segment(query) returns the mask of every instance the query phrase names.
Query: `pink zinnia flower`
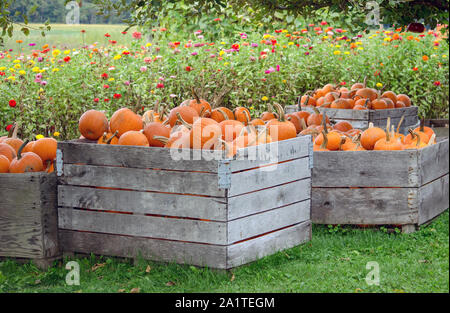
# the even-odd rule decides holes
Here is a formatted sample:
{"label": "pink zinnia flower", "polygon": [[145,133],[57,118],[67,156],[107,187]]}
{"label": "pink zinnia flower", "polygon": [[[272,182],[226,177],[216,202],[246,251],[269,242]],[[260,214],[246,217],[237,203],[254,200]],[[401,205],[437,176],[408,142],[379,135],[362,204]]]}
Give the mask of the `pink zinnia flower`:
{"label": "pink zinnia flower", "polygon": [[135,32],[132,34],[133,38],[137,39],[141,39],[142,35],[142,33],[140,32],[136,32],[138,31]]}

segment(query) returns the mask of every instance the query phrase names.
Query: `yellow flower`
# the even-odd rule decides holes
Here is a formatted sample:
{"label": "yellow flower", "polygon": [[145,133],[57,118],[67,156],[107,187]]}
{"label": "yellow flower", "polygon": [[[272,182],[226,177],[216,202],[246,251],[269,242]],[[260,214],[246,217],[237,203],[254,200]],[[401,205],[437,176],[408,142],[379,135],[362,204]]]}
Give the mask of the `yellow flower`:
{"label": "yellow flower", "polygon": [[225,42],[221,42],[220,44],[225,45],[226,43]]}
{"label": "yellow flower", "polygon": [[59,137],[60,135],[60,133],[56,131],[56,132],[53,133],[54,138],[55,137]]}
{"label": "yellow flower", "polygon": [[358,47],[357,50],[364,50],[364,48],[362,47]]}
{"label": "yellow flower", "polygon": [[287,33],[289,31],[285,29],[281,31],[283,32],[281,33]]}
{"label": "yellow flower", "polygon": [[349,55],[351,53],[349,51],[345,51],[344,54]]}
{"label": "yellow flower", "polygon": [[250,110],[254,110],[254,107],[252,106],[249,107]]}
{"label": "yellow flower", "polygon": [[34,67],[31,69],[33,70],[31,71],[36,73],[40,71],[40,68],[38,67]]}
{"label": "yellow flower", "polygon": [[25,75],[26,73],[26,71],[22,70],[20,71],[19,72],[20,75]]}
{"label": "yellow flower", "polygon": [[281,46],[284,48],[287,48],[287,46],[285,45]]}
{"label": "yellow flower", "polygon": [[342,53],[340,52],[342,51],[336,50],[332,53],[335,55],[338,55]]}
{"label": "yellow flower", "polygon": [[384,38],[384,41],[386,41],[390,42],[392,40],[391,37],[387,36],[389,37]]}
{"label": "yellow flower", "polygon": [[56,49],[52,51],[53,58],[54,57],[55,57],[61,54],[61,51],[58,49]]}
{"label": "yellow flower", "polygon": [[13,73],[16,72],[14,68],[10,68],[9,71]]}
{"label": "yellow flower", "polygon": [[262,99],[262,101],[267,101],[268,99],[268,97],[264,96],[260,99]]}
{"label": "yellow flower", "polygon": [[376,87],[380,88],[384,86],[383,85],[382,83],[378,83],[377,82]]}
{"label": "yellow flower", "polygon": [[15,77],[13,76],[11,76],[6,79],[8,80],[15,81]]}
{"label": "yellow flower", "polygon": [[52,72],[59,72],[60,69],[59,68],[56,68],[52,69]]}
{"label": "yellow flower", "polygon": [[294,45],[294,42],[288,42],[288,44],[289,46]]}
{"label": "yellow flower", "polygon": [[447,55],[443,54],[445,55],[442,55],[442,58],[447,58]]}
{"label": "yellow flower", "polygon": [[229,62],[225,62],[224,65],[225,66],[229,65]]}
{"label": "yellow flower", "polygon": [[20,64],[16,64],[15,63],[14,68],[19,69],[21,68],[21,65]]}
{"label": "yellow flower", "polygon": [[34,60],[30,60],[28,61],[29,65],[34,65],[35,63],[35,61]]}
{"label": "yellow flower", "polygon": [[358,41],[359,42],[355,42],[356,45],[362,45],[362,42]]}
{"label": "yellow flower", "polygon": [[146,47],[151,47],[152,45],[152,43],[148,43],[147,42]]}
{"label": "yellow flower", "polygon": [[222,56],[225,52],[222,50],[219,52],[219,56]]}
{"label": "yellow flower", "polygon": [[43,87],[42,89],[41,87],[39,90],[40,93],[43,93],[44,91]]}
{"label": "yellow flower", "polygon": [[6,70],[6,67],[2,66],[4,67],[0,67],[0,71],[2,71]]}
{"label": "yellow flower", "polygon": [[71,51],[69,50],[65,50],[64,53],[66,55],[70,54]]}
{"label": "yellow flower", "polygon": [[335,45],[336,48],[340,48],[342,46],[338,45]]}
{"label": "yellow flower", "polygon": [[265,39],[266,39],[273,37],[269,34],[266,34],[262,37]]}
{"label": "yellow flower", "polygon": [[115,60],[119,60],[121,57],[121,55],[116,55],[116,57],[115,55],[113,59]]}
{"label": "yellow flower", "polygon": [[325,40],[329,38],[328,36],[324,36],[323,39]]}
{"label": "yellow flower", "polygon": [[39,134],[34,137],[38,140],[43,138],[45,137],[41,134]]}
{"label": "yellow flower", "polygon": [[20,63],[20,60],[17,60],[17,59],[12,62],[15,64]]}
{"label": "yellow flower", "polygon": [[282,82],[285,83],[288,81],[284,79],[283,78]]}
{"label": "yellow flower", "polygon": [[43,73],[47,70],[43,69],[42,69],[38,72]]}
{"label": "yellow flower", "polygon": [[110,82],[112,82],[116,79],[112,78],[109,78],[108,81]]}

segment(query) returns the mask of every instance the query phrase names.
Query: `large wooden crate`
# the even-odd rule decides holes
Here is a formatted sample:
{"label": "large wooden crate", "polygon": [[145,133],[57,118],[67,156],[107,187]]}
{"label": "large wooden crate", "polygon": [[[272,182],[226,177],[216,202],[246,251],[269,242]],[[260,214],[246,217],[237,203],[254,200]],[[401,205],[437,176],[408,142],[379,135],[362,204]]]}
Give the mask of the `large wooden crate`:
{"label": "large wooden crate", "polygon": [[57,231],[57,198],[56,194],[57,190],[57,181],[55,173],[49,174],[42,172],[37,173],[11,174],[0,174],[0,257],[5,258],[14,258],[20,261],[31,259],[41,268],[46,268],[56,259],[60,256]]}
{"label": "large wooden crate", "polygon": [[283,249],[290,248],[311,239],[310,207],[311,175],[310,164],[311,138],[307,136],[261,146],[272,151],[272,160],[250,160],[256,147],[241,150],[237,160],[216,160],[207,158],[221,156],[222,152],[203,152],[199,160],[199,151],[183,150],[186,159],[175,161],[169,149],[105,145],[76,142],[58,142],[57,166],[58,180],[59,231],[62,248],[65,252],[89,253],[132,258],[139,256],[152,260],[184,263],[215,268],[228,269],[253,261]]}
{"label": "large wooden crate", "polygon": [[418,150],[390,151],[350,151],[314,152],[314,166],[312,174],[312,203],[311,214],[313,223],[322,224],[383,225],[401,225],[405,232],[413,231],[419,226],[430,221],[449,207],[449,138],[438,140],[437,144]]}
{"label": "large wooden crate", "polygon": [[[321,112],[325,112],[328,117],[336,122],[345,121],[351,123],[354,128],[363,129],[368,128],[370,122],[371,123],[378,127],[386,127],[387,119],[389,116],[391,119],[391,125],[397,125],[404,114],[404,121],[403,121],[399,131],[404,134],[407,134],[409,128],[414,128],[420,125],[418,118],[418,108],[412,105],[411,107],[381,110],[357,110],[343,109],[317,108]],[[297,111],[299,106],[291,105],[285,107],[286,113],[291,113]],[[313,112],[313,107],[302,107],[302,110],[309,112]]]}

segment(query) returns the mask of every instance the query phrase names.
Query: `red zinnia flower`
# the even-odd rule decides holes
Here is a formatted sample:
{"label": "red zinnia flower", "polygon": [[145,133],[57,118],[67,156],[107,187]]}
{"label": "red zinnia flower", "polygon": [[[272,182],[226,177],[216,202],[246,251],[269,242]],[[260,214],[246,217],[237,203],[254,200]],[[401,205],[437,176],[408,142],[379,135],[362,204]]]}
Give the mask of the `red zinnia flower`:
{"label": "red zinnia flower", "polygon": [[83,29],[82,31],[81,29],[81,33],[83,33],[87,32]]}
{"label": "red zinnia flower", "polygon": [[185,69],[185,70],[189,72],[193,70],[194,69],[190,66],[186,66]]}
{"label": "red zinnia flower", "polygon": [[9,106],[11,107],[15,107],[17,103],[15,103],[17,102],[13,99],[9,101]]}
{"label": "red zinnia flower", "polygon": [[101,73],[101,77],[104,79],[107,79],[108,78],[108,74],[107,73],[103,73],[102,75]]}
{"label": "red zinnia flower", "polygon": [[104,102],[109,102],[111,100],[107,98],[106,99],[105,97]]}
{"label": "red zinnia flower", "polygon": [[116,99],[120,99],[121,98],[121,94],[114,94],[113,98]]}
{"label": "red zinnia flower", "polygon": [[95,98],[94,101],[96,103],[100,102],[99,101],[99,98]]}
{"label": "red zinnia flower", "polygon": [[162,83],[158,83],[156,87],[157,88],[164,88],[164,84]]}
{"label": "red zinnia flower", "polygon": [[433,84],[436,86],[440,86],[441,84],[441,82],[439,81],[435,81]]}
{"label": "red zinnia flower", "polygon": [[412,69],[413,71],[417,71],[419,69],[417,67],[413,67]]}
{"label": "red zinnia flower", "polygon": [[106,84],[102,87],[105,89],[108,89],[109,87],[110,86]]}
{"label": "red zinnia flower", "polygon": [[111,37],[112,36],[108,33],[107,33],[103,36],[107,37]]}
{"label": "red zinnia flower", "polygon": [[214,21],[217,22],[221,21],[221,19],[219,18],[215,18]]}
{"label": "red zinnia flower", "polygon": [[137,39],[141,39],[142,35],[142,33],[140,32],[135,32],[132,34],[133,38]]}
{"label": "red zinnia flower", "polygon": [[239,46],[240,48],[239,44],[233,44],[232,47],[232,49],[237,50],[239,50]]}
{"label": "red zinnia flower", "polygon": [[63,62],[67,62],[66,63],[70,61],[71,60],[70,56],[66,56],[63,60],[65,61]]}
{"label": "red zinnia flower", "polygon": [[5,128],[5,130],[9,132],[13,125],[11,123],[9,126],[8,124]]}
{"label": "red zinnia flower", "polygon": [[125,31],[121,32],[123,35],[128,34],[126,33],[128,32]]}

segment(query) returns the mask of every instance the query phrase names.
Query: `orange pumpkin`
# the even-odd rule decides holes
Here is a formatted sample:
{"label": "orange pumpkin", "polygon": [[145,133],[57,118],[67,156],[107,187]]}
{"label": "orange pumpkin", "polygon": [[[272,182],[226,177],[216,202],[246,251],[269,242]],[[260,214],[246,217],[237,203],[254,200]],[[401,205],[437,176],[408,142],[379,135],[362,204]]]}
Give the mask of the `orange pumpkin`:
{"label": "orange pumpkin", "polygon": [[9,171],[10,164],[10,160],[5,156],[4,155],[0,155],[0,173],[8,173]]}
{"label": "orange pumpkin", "polygon": [[118,132],[117,130],[114,134],[109,132],[110,133],[106,133],[106,132],[98,139],[97,143],[100,144],[107,144],[116,145],[118,144],[118,140],[117,136]]}
{"label": "orange pumpkin", "polygon": [[38,155],[32,152],[21,153],[27,142],[26,140],[18,150],[17,157],[12,160],[10,165],[9,172],[12,173],[38,172],[43,171],[44,167],[42,160]]}
{"label": "orange pumpkin", "polygon": [[220,129],[221,127],[222,140],[227,141],[225,142],[230,142],[236,139],[236,138],[241,132],[244,127],[245,127],[244,124],[236,120],[226,120],[219,123]]}
{"label": "orange pumpkin", "polygon": [[57,142],[54,138],[41,138],[34,143],[32,151],[41,157],[42,161],[46,164],[46,162],[54,160],[56,158]]}
{"label": "orange pumpkin", "polygon": [[4,143],[0,143],[0,155],[2,155],[6,157],[10,162],[15,158],[17,153],[16,152],[10,145]]}
{"label": "orange pumpkin", "polygon": [[332,127],[335,130],[337,130],[345,133],[346,132],[353,129],[353,127],[349,122],[345,121],[341,121],[337,123]]}
{"label": "orange pumpkin", "polygon": [[399,101],[400,101],[404,103],[406,107],[410,107],[411,105],[411,100],[408,95],[402,94],[398,94],[396,97],[398,102]]}
{"label": "orange pumpkin", "polygon": [[390,120],[389,116],[387,120],[386,133],[386,137],[378,139],[374,145],[373,151],[374,150],[403,150],[403,147],[401,143],[391,136],[390,124]]}
{"label": "orange pumpkin", "polygon": [[[127,108],[122,108],[116,111],[115,111],[110,120],[110,131],[113,133],[118,132],[117,136],[120,138],[123,134],[129,131],[140,131],[143,127],[143,122],[141,116],[140,116]],[[103,134],[106,130],[101,132],[101,135],[95,139],[97,140]]]}
{"label": "orange pumpkin", "polygon": [[165,144],[158,140],[154,140],[154,136],[157,136],[170,137],[171,129],[161,123],[157,122],[149,122],[151,123],[147,123],[143,131],[143,133],[146,137],[150,146],[157,147],[164,147]]}
{"label": "orange pumpkin", "polygon": [[193,123],[195,119],[199,117],[199,115],[197,111],[193,108],[189,106],[181,106],[173,108],[169,113],[168,120],[169,125],[173,128],[176,124],[181,122],[178,119],[177,113],[179,113],[182,118],[186,123],[191,124]]}
{"label": "orange pumpkin", "polygon": [[108,131],[108,121],[104,113],[100,111],[94,110],[89,110],[82,114],[79,120],[79,130],[83,137],[90,140],[98,140],[103,134],[103,133]]}
{"label": "orange pumpkin", "polygon": [[246,126],[250,122],[251,118],[251,116],[250,112],[247,108],[243,107],[237,107],[234,111],[234,115],[236,120],[241,122],[242,123]]}
{"label": "orange pumpkin", "polygon": [[297,137],[297,132],[296,128],[293,123],[290,122],[285,119],[285,114],[283,108],[278,104],[274,104],[279,116],[278,119],[274,119],[267,122],[267,127],[269,131],[269,135],[270,135],[273,141],[280,141]]}
{"label": "orange pumpkin", "polygon": [[222,136],[221,126],[215,120],[208,118],[197,118],[192,125],[192,128],[190,132],[190,147],[194,149],[214,149],[217,145],[219,140]]}
{"label": "orange pumpkin", "polygon": [[149,143],[146,136],[141,132],[143,131],[130,130],[121,135],[118,141],[118,145],[143,146],[149,146]]}
{"label": "orange pumpkin", "polygon": [[215,120],[215,121],[219,123],[227,119],[234,119],[234,115],[232,111],[225,107],[220,107],[213,110],[212,110],[211,114],[211,118]]}
{"label": "orange pumpkin", "polygon": [[194,89],[193,87],[192,89],[192,93],[194,97],[194,99],[188,101],[187,105],[195,109],[197,112],[199,116],[210,117],[211,115],[211,110],[212,112],[211,106],[206,100],[202,99],[200,99]]}
{"label": "orange pumpkin", "polygon": [[372,122],[371,124],[370,122],[369,127],[369,128],[362,132],[361,137],[361,145],[367,150],[373,150],[375,144],[379,139],[387,137],[386,136],[386,134],[384,130],[378,127],[374,127]]}

